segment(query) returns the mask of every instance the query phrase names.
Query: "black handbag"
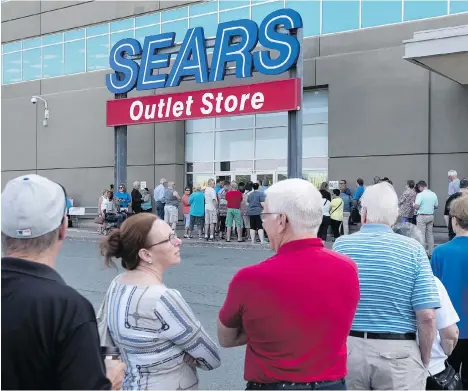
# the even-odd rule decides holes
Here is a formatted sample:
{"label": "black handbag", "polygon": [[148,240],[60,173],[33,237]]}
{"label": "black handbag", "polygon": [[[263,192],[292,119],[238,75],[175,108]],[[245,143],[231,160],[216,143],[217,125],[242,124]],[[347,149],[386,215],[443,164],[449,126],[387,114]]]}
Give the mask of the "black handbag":
{"label": "black handbag", "polygon": [[435,375],[432,375],[427,378],[427,383],[426,390],[463,390],[463,387],[461,379],[460,374],[456,372],[454,368],[447,362],[445,363],[446,367],[445,370]]}
{"label": "black handbag", "polygon": [[351,212],[351,220],[356,224],[361,222],[361,216],[358,209],[357,208],[353,208]]}

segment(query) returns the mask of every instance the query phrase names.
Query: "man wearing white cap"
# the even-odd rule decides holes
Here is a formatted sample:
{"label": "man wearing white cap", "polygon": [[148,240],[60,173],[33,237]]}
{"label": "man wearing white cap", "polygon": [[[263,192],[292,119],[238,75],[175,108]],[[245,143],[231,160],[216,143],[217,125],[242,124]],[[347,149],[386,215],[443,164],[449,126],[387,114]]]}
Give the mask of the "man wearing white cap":
{"label": "man wearing white cap", "polygon": [[1,261],[2,288],[2,389],[111,389],[111,386],[120,387],[124,368],[123,364],[117,361],[109,365],[107,372],[100,351],[100,344],[94,309],[88,300],[66,284],[61,277],[53,268],[65,238],[68,223],[67,218],[66,192],[62,186],[38,175],[27,175],[13,179],[7,184],[1,196],[1,229],[3,257]]}

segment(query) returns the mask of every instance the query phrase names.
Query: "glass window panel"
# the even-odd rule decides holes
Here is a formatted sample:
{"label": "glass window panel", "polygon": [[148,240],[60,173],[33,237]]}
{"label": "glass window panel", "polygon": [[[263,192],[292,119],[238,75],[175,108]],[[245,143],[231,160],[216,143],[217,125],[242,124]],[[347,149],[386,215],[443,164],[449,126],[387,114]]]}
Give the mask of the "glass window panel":
{"label": "glass window panel", "polygon": [[131,18],[130,19],[126,19],[113,22],[110,23],[110,31],[113,32],[124,30],[126,30],[133,29],[134,25],[134,20],[135,19]]}
{"label": "glass window panel", "polygon": [[215,14],[208,15],[199,17],[193,17],[189,19],[190,27],[203,27],[204,29],[205,38],[213,37],[217,36],[216,35],[218,23],[218,16],[219,15]]}
{"label": "glass window panel", "polygon": [[163,33],[168,32],[172,32],[176,33],[175,40],[175,42],[182,42],[184,38],[188,28],[188,20],[186,19],[184,20],[162,24],[162,31]]}
{"label": "glass window panel", "polygon": [[41,39],[39,36],[38,38],[28,39],[23,41],[23,49],[27,49],[34,48],[41,46]]}
{"label": "glass window panel", "polygon": [[42,45],[48,45],[55,44],[63,42],[63,33],[59,33],[57,34],[53,34],[47,35],[42,37]]}
{"label": "glass window panel", "polygon": [[64,44],[64,74],[72,74],[85,72],[85,40],[79,40],[77,41],[69,42]]}
{"label": "glass window panel", "polygon": [[410,0],[405,0],[404,5],[404,21],[416,20],[421,19],[434,17],[448,14],[447,13],[447,1],[432,1]]}
{"label": "glass window panel", "polygon": [[322,33],[332,33],[351,30],[359,28],[359,15],[360,9],[358,1],[345,1],[323,0],[323,10]]}
{"label": "glass window panel", "polygon": [[252,128],[247,130],[240,130],[219,132],[215,132],[215,160],[220,161],[231,161],[253,159],[253,132]]}
{"label": "glass window panel", "polygon": [[7,53],[21,50],[22,48],[22,41],[18,41],[16,42],[8,43],[3,45],[3,53]]}
{"label": "glass window panel", "polygon": [[402,22],[402,1],[397,1],[393,0],[389,1],[363,0],[362,5],[362,27],[370,27],[394,23]]}
{"label": "glass window panel", "polygon": [[268,127],[287,126],[288,124],[288,116],[287,112],[278,112],[280,113],[258,114],[256,116],[256,126],[257,128],[262,127]]}
{"label": "glass window panel", "polygon": [[180,7],[182,8],[178,8],[171,10],[161,12],[162,22],[170,21],[178,19],[187,18],[188,16],[188,7]]}
{"label": "glass window panel", "polygon": [[242,116],[224,116],[216,118],[216,129],[238,129],[253,128],[254,122],[254,115],[244,115]]}
{"label": "glass window panel", "polygon": [[98,35],[107,34],[109,31],[109,24],[107,23],[105,24],[104,24],[88,27],[86,30],[87,37]]}
{"label": "glass window panel", "polygon": [[[208,180],[213,178],[213,174],[193,174],[193,185],[198,185],[202,186],[202,188],[206,187],[208,184]],[[214,170],[212,169],[212,167],[210,171]]]}
{"label": "glass window panel", "polygon": [[[305,171],[303,170],[302,174],[303,178],[307,180],[313,184],[318,188],[320,188],[321,184],[328,181],[328,171],[326,167],[325,170],[317,169],[318,170],[309,171]],[[304,159],[305,162],[308,159]],[[323,169],[325,167],[319,167]]]}
{"label": "glass window panel", "polygon": [[147,36],[155,35],[160,33],[160,25],[156,25],[154,26],[147,27],[136,29],[135,32],[135,39],[137,39],[141,44],[143,47],[145,38]]}
{"label": "glass window panel", "polygon": [[256,129],[255,156],[256,159],[272,159],[287,158],[288,128],[286,127],[279,127],[275,128]]}
{"label": "glass window panel", "polygon": [[190,16],[205,14],[213,12],[217,12],[218,8],[218,2],[216,1],[210,1],[212,2],[207,2],[190,6]]}
{"label": "glass window panel", "polygon": [[5,54],[2,56],[3,78],[3,84],[7,84],[21,82],[21,52],[15,52],[17,53]]}
{"label": "glass window panel", "polygon": [[119,33],[115,33],[111,34],[111,36],[110,43],[111,47],[117,43],[119,41],[126,38],[134,38],[134,31],[132,30],[128,31],[124,31]]}
{"label": "glass window panel", "polygon": [[145,15],[138,17],[135,18],[135,27],[139,27],[152,25],[160,23],[160,13],[154,13],[152,14]]}
{"label": "glass window panel", "polygon": [[286,0],[286,8],[291,8],[299,12],[303,19],[303,33],[305,37],[320,35],[320,1],[314,0],[294,1],[290,1]]}
{"label": "glass window panel", "polygon": [[215,118],[205,118],[203,119],[186,121],[185,124],[186,132],[189,133],[200,132],[204,132],[211,131],[215,129]]}
{"label": "glass window panel", "polygon": [[311,157],[328,156],[328,124],[318,124],[314,125],[303,125],[303,157]]}
{"label": "glass window panel", "polygon": [[108,35],[91,38],[87,39],[87,71],[91,71],[109,68],[108,55],[109,57],[109,48]]}
{"label": "glass window panel", "polygon": [[251,5],[250,4],[249,0],[219,0],[219,10],[233,9],[234,8]]}
{"label": "glass window panel", "polygon": [[41,78],[41,50],[39,47],[38,49],[34,49],[23,51],[22,59],[23,67],[23,81],[36,80]]}
{"label": "glass window panel", "polygon": [[304,92],[303,97],[303,124],[314,124],[319,123],[328,122],[328,90],[321,90],[319,91],[312,91]]}
{"label": "glass window panel", "polygon": [[450,13],[452,14],[464,12],[468,12],[468,1],[464,1],[460,0],[461,1],[453,0],[452,0],[450,4]]}
{"label": "glass window panel", "polygon": [[[186,148],[186,162],[212,162],[214,157],[213,142],[214,132],[210,132],[208,133],[196,133],[186,134],[185,140]],[[194,169],[195,172],[195,166]]]}
{"label": "glass window panel", "polygon": [[246,182],[250,180],[251,176],[250,174],[241,174],[238,172],[252,172],[254,164],[253,160],[245,160],[229,161],[227,160],[222,162],[215,162],[215,171],[226,172],[232,171],[236,172],[234,176],[234,180],[238,182]]}
{"label": "glass window panel", "polygon": [[85,29],[79,29],[77,30],[73,30],[64,32],[64,40],[67,41],[79,39],[81,39],[85,37]]}
{"label": "glass window panel", "polygon": [[[268,159],[264,160],[255,160],[255,169],[258,170],[282,170],[287,171],[287,160],[285,159]],[[288,178],[283,178],[286,179]]]}
{"label": "glass window panel", "polygon": [[245,7],[247,8],[243,8],[230,11],[220,12],[219,15],[219,19],[220,23],[234,20],[245,19],[250,19],[250,7]]}
{"label": "glass window panel", "polygon": [[253,6],[252,7],[252,20],[256,22],[259,25],[267,15],[274,11],[279,9],[284,8],[284,2],[282,1],[276,1],[274,2],[269,3]]}
{"label": "glass window panel", "polygon": [[43,57],[42,66],[43,67],[42,74],[42,78],[61,76],[63,71],[63,44],[58,44],[45,47],[42,50],[42,59]]}
{"label": "glass window panel", "polygon": [[328,170],[328,157],[311,157],[307,158],[303,158],[303,169],[306,170],[324,170],[322,169]]}

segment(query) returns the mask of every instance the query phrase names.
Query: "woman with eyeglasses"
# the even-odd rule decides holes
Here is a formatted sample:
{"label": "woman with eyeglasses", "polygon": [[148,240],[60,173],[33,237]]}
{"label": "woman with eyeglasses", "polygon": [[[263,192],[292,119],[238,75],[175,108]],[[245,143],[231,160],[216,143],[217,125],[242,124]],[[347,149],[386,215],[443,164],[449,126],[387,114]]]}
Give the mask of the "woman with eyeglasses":
{"label": "woman with eyeglasses", "polygon": [[204,370],[211,370],[220,366],[219,348],[206,332],[189,306],[177,290],[166,287],[163,280],[164,272],[169,268],[180,263],[180,249],[181,241],[164,221],[152,214],[141,213],[125,221],[119,229],[112,232],[108,238],[101,243],[101,252],[108,267],[113,265],[113,259],[120,259],[125,272],[114,279],[109,288],[107,297],[108,317],[107,325],[113,341],[120,351],[122,359],[127,367],[122,387],[123,390],[140,389],[163,390],[198,389],[197,368]]}

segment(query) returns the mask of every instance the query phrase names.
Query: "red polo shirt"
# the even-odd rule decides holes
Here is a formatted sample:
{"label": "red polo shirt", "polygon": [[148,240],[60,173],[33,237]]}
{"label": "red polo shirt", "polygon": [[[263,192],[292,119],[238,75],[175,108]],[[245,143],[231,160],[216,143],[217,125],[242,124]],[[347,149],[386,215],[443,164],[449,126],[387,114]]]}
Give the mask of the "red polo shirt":
{"label": "red polo shirt", "polygon": [[243,328],[248,340],[246,351],[244,377],[246,381],[269,383],[281,381],[299,382],[332,381],[344,378],[346,374],[347,351],[346,342],[359,300],[359,285],[357,265],[349,258],[325,248],[321,239],[306,239],[287,243],[280,248],[277,254],[264,262],[241,269],[231,281],[225,303],[219,314],[220,321],[228,328]]}

